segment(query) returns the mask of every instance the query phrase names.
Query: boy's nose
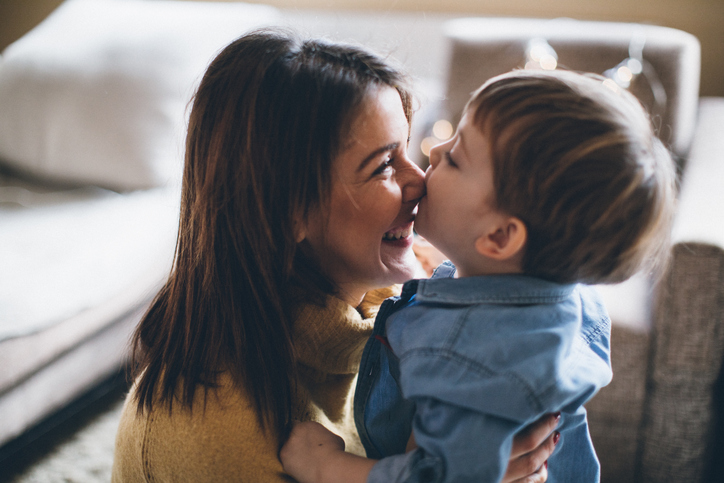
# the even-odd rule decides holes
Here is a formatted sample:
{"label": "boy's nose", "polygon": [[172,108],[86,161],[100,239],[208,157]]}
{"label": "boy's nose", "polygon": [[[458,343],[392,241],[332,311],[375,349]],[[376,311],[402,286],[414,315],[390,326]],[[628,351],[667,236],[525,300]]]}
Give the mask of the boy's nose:
{"label": "boy's nose", "polygon": [[441,150],[444,143],[433,146],[430,150],[429,157],[429,162],[428,171],[432,167],[434,168],[440,160],[441,154]]}

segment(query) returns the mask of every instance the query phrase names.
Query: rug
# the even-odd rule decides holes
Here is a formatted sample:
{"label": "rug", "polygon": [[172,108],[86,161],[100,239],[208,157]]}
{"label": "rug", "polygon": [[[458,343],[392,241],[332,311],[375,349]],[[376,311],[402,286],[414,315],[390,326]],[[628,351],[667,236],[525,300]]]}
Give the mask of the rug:
{"label": "rug", "polygon": [[7,480],[0,474],[0,480],[12,483],[91,483],[110,482],[115,438],[124,400],[117,398],[105,407],[89,411],[80,423],[72,424],[61,430],[62,434],[49,435],[28,451],[40,454],[33,455],[25,454],[20,457],[27,460],[25,468],[18,468]]}

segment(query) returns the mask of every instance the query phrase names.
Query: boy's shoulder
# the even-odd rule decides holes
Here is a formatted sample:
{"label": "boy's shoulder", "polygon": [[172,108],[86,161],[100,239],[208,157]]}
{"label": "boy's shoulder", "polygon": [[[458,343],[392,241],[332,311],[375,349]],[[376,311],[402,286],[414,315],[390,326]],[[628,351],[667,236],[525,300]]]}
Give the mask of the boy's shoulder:
{"label": "boy's shoulder", "polygon": [[446,304],[452,307],[479,304],[510,304],[515,305],[546,304],[555,304],[568,298],[577,288],[578,284],[562,284],[536,277],[519,274],[511,274],[489,275],[455,278],[456,270],[454,265],[448,261],[440,265],[429,279],[414,280],[405,285],[403,292],[414,289],[416,301],[431,304]]}
{"label": "boy's shoulder", "polygon": [[[504,391],[508,394],[520,393],[523,406],[511,411],[519,415],[534,414],[541,408],[573,400],[583,394],[591,394],[610,380],[610,366],[608,352],[610,321],[594,289],[583,285],[562,286],[555,284],[524,281],[497,280],[498,296],[465,297],[466,279],[449,279],[461,290],[437,290],[435,282],[421,281],[411,304],[390,316],[386,330],[390,347],[399,359],[405,386],[412,387],[438,387],[442,394],[451,393],[466,385],[477,388],[463,399],[474,397],[484,401],[486,391]],[[420,291],[420,285],[429,289]]]}
{"label": "boy's shoulder", "polygon": [[[606,336],[610,331],[610,320],[604,305],[594,287],[581,284],[561,284],[538,278],[518,274],[455,278],[455,267],[447,261],[437,269],[432,278],[411,281],[406,284],[400,297],[386,314],[385,332],[397,355],[401,357],[409,350],[439,347],[449,351],[468,352],[476,358],[487,358],[499,347],[530,344],[541,348],[570,345],[570,338],[579,337],[591,342],[595,337]],[[541,336],[550,332],[556,335],[546,338]]]}
{"label": "boy's shoulder", "polygon": [[[596,294],[588,294],[589,287],[572,284],[560,284],[534,277],[517,274],[495,275],[455,278],[455,267],[447,261],[437,269],[432,278],[409,281],[403,288],[401,298],[396,301],[395,308],[386,315],[389,319],[388,326],[393,325],[400,331],[409,330],[416,331],[423,326],[435,334],[451,325],[466,324],[473,330],[487,332],[502,320],[514,319],[517,323],[504,325],[504,331],[528,330],[527,323],[539,323],[544,314],[550,314],[564,309],[566,305],[574,304],[583,298],[587,301],[586,305],[602,308],[602,304],[595,304]],[[549,319],[543,320],[559,322],[564,319]]]}

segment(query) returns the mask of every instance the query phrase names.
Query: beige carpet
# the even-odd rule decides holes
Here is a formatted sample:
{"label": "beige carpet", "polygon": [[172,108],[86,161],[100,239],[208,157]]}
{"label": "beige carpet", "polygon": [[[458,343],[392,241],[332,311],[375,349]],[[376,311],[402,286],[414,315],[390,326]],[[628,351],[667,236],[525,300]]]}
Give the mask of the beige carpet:
{"label": "beige carpet", "polygon": [[110,481],[115,436],[122,407],[122,395],[117,395],[112,399],[103,401],[72,421],[65,424],[40,440],[18,456],[18,464],[10,474],[0,471],[0,480],[15,483],[93,483]]}

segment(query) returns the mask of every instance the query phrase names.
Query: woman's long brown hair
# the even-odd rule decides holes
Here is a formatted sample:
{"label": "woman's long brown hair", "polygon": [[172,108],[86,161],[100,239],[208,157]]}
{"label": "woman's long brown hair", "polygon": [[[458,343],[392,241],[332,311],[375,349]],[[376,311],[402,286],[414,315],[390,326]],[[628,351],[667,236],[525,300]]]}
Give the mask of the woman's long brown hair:
{"label": "woman's long brown hair", "polygon": [[409,121],[412,105],[403,75],[380,58],[360,48],[319,41],[299,41],[287,32],[266,30],[250,33],[225,48],[210,65],[195,95],[189,121],[177,247],[172,272],[137,329],[133,339],[138,411],[150,410],[157,404],[166,404],[170,410],[174,400],[191,409],[196,389],[215,387],[219,373],[228,372],[239,390],[246,391],[254,405],[262,428],[271,429],[281,440],[289,428],[296,375],[295,356],[291,335],[294,313],[301,302],[323,303],[325,295],[335,292],[332,284],[295,242],[294,222],[305,217],[311,208],[325,204],[331,189],[332,163],[362,102],[374,86],[387,85],[398,89]]}

